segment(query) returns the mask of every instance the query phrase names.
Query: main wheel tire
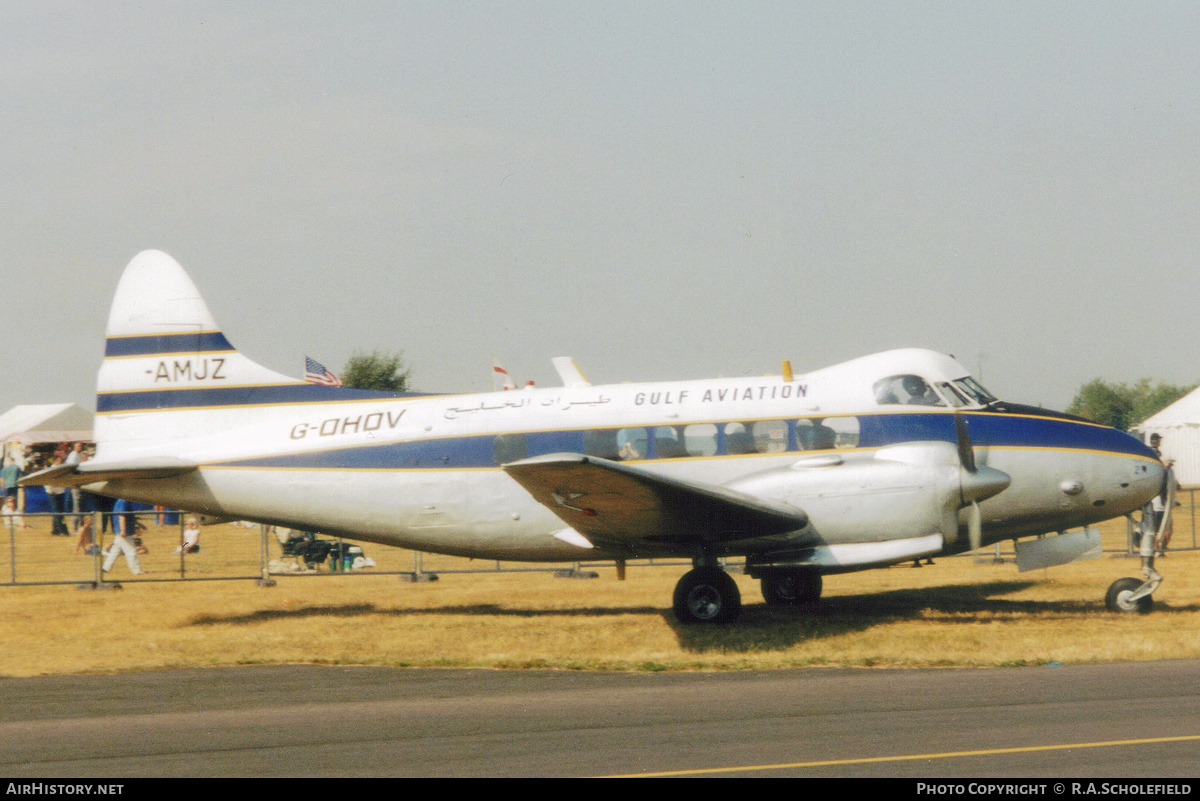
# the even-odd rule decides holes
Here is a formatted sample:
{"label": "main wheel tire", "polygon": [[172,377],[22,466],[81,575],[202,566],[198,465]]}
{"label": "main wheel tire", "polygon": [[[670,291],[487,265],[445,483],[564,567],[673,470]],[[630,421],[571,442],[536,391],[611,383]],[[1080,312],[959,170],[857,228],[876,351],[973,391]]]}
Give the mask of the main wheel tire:
{"label": "main wheel tire", "polygon": [[685,574],[679,581],[675,589],[673,603],[675,615],[680,622],[685,624],[706,623],[728,623],[736,620],[741,609],[740,592],[735,581],[722,570],[714,568],[697,568]]}
{"label": "main wheel tire", "polygon": [[813,570],[789,570],[765,574],[761,580],[761,589],[767,604],[776,606],[797,605],[816,602],[820,597],[822,589],[822,576]]}
{"label": "main wheel tire", "polygon": [[1126,614],[1149,614],[1153,608],[1153,598],[1148,595],[1131,602],[1128,598],[1145,582],[1135,578],[1126,577],[1116,580],[1110,585],[1105,598],[1106,607],[1111,611]]}

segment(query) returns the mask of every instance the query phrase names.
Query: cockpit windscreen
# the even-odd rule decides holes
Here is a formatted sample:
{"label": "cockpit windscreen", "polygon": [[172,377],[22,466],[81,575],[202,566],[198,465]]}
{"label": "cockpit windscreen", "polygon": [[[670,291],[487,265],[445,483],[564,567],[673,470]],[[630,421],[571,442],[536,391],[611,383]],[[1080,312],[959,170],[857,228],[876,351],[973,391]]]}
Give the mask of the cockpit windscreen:
{"label": "cockpit windscreen", "polygon": [[985,405],[994,401],[997,399],[972,377],[968,376],[957,380],[953,383],[976,402]]}
{"label": "cockpit windscreen", "polygon": [[898,375],[879,380],[874,385],[876,401],[882,405],[892,405],[896,404],[909,405],[946,406],[945,402],[924,379],[916,375]]}
{"label": "cockpit windscreen", "polygon": [[989,404],[997,399],[974,379],[969,376],[949,382],[938,382],[935,387],[918,375],[906,374],[891,376],[877,381],[873,387],[877,403],[881,405],[917,405],[941,407],[951,406],[955,408]]}

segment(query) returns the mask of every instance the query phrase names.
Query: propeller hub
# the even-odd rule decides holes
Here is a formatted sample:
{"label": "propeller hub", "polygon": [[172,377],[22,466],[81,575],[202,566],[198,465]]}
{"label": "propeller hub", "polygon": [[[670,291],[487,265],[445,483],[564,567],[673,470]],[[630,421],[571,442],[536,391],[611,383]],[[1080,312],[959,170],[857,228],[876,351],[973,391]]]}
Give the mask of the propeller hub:
{"label": "propeller hub", "polygon": [[967,504],[984,500],[998,494],[1010,486],[1012,481],[1011,476],[1002,471],[985,466],[977,466],[975,472],[961,471],[961,491],[963,503]]}

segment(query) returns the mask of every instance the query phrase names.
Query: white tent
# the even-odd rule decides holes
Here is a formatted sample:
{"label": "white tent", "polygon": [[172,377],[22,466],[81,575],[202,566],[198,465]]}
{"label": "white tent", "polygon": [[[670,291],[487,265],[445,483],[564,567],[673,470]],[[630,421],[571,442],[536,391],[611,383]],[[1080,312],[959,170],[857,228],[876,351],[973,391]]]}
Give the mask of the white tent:
{"label": "white tent", "polygon": [[1132,429],[1143,435],[1143,439],[1148,442],[1151,434],[1158,433],[1162,438],[1160,446],[1164,459],[1175,460],[1174,468],[1177,480],[1181,485],[1189,487],[1200,486],[1200,387],[1146,420]]}
{"label": "white tent", "polygon": [[0,442],[5,444],[13,442],[28,444],[51,442],[91,441],[94,415],[76,404],[65,404],[27,405],[16,406],[0,416]]}

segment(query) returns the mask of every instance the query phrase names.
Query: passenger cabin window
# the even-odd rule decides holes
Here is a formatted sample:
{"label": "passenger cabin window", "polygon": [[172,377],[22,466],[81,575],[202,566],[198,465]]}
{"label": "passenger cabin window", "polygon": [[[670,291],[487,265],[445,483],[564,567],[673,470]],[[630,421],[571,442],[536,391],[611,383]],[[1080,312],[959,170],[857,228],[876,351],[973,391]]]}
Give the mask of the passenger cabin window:
{"label": "passenger cabin window", "polygon": [[618,458],[624,461],[645,459],[649,456],[647,429],[643,428],[628,428],[617,430]]}
{"label": "passenger cabin window", "polygon": [[796,435],[797,445],[800,450],[827,450],[851,448],[857,447],[859,438],[859,422],[857,417],[803,418],[796,421]]}
{"label": "passenger cabin window", "polygon": [[724,427],[724,437],[725,453],[732,455],[756,453],[753,437],[746,426],[741,423],[727,423]]}
{"label": "passenger cabin window", "polygon": [[834,442],[833,447],[837,449],[848,449],[858,447],[860,436],[860,425],[858,417],[848,416],[846,417],[832,417],[822,420],[820,424],[834,432]]}
{"label": "passenger cabin window", "polygon": [[876,400],[881,405],[905,405],[946,406],[945,401],[941,399],[924,379],[916,375],[898,375],[882,379],[876,382],[874,386]]}
{"label": "passenger cabin window", "polygon": [[752,434],[755,448],[758,453],[773,453],[786,451],[788,447],[788,427],[786,422],[782,420],[768,420],[755,422],[752,427]]}
{"label": "passenger cabin window", "polygon": [[616,429],[587,430],[584,437],[584,452],[588,455],[615,461],[620,459]]}
{"label": "passenger cabin window", "polygon": [[689,455],[680,438],[679,434],[674,427],[660,426],[654,428],[654,456],[659,459],[683,457]]}
{"label": "passenger cabin window", "polygon": [[694,424],[685,426],[683,430],[684,442],[688,456],[712,456],[717,453],[718,443],[718,430],[716,425],[708,423],[706,424]]}

